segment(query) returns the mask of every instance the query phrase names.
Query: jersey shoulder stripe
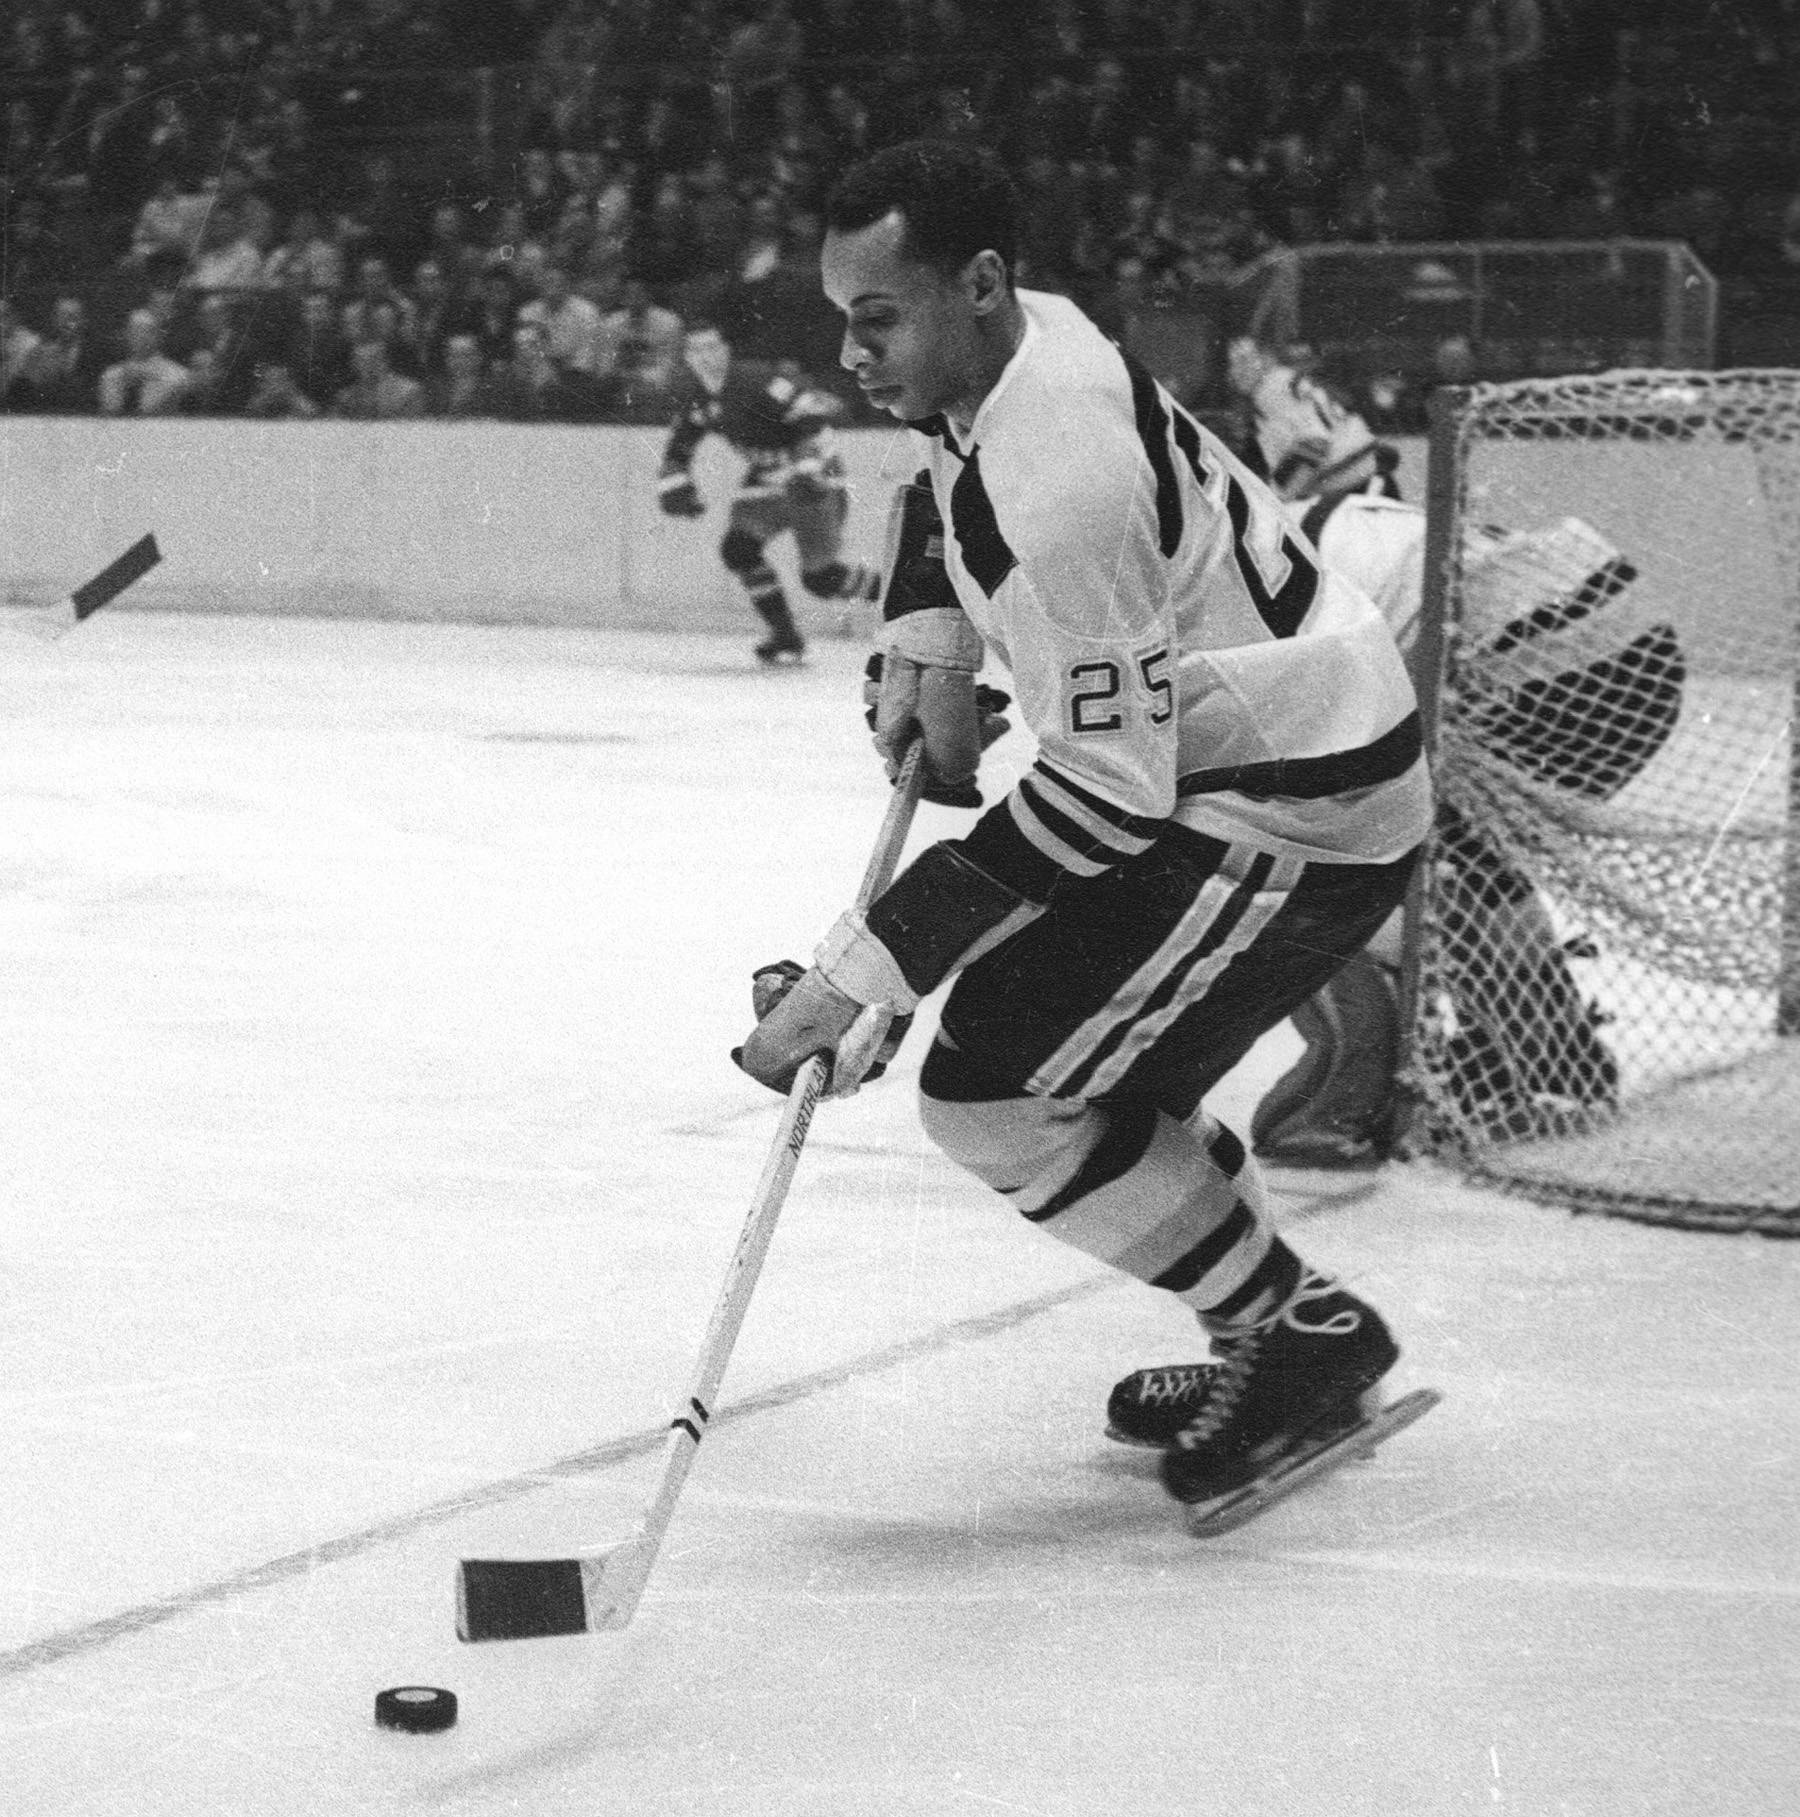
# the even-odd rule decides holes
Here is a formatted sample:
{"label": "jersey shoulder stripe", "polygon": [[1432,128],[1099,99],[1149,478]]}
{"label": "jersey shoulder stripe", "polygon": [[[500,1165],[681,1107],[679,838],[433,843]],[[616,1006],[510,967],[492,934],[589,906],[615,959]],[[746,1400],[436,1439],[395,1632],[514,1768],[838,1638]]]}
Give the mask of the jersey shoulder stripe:
{"label": "jersey shoulder stripe", "polygon": [[1136,427],[1154,476],[1159,551],[1165,559],[1173,557],[1179,547],[1184,527],[1179,484],[1168,444],[1169,421],[1153,377],[1133,356],[1121,349],[1120,353],[1129,376]]}
{"label": "jersey shoulder stripe", "polygon": [[1002,532],[980,470],[978,450],[971,450],[951,489],[951,525],[966,569],[991,600],[1018,561]]}

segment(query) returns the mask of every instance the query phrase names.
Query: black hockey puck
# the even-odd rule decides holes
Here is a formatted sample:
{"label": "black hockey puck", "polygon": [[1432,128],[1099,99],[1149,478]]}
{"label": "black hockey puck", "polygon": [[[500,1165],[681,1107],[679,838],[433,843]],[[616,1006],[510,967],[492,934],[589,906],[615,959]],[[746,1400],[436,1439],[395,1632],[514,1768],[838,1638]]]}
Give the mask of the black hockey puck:
{"label": "black hockey puck", "polygon": [[437,1732],[450,1728],[457,1721],[457,1699],[453,1692],[437,1687],[410,1685],[384,1689],[377,1694],[375,1701],[375,1720],[379,1726],[415,1733]]}

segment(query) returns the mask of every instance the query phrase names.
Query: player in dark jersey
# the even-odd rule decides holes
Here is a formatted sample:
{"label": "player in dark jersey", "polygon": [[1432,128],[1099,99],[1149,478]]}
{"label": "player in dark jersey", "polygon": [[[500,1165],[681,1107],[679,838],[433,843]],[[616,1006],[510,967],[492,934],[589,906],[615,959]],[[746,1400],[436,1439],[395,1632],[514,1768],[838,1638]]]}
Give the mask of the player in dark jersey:
{"label": "player in dark jersey", "polygon": [[918,727],[938,778],[980,757],[976,673],[990,656],[1007,667],[1039,756],[1022,780],[962,837],[928,847],[864,913],[843,917],[743,1046],[742,1066],[782,1090],[809,1054],[831,1053],[839,1091],[883,1048],[880,1026],[956,975],[920,1079],[924,1125],[937,1144],[1046,1232],[1171,1295],[1199,1316],[1220,1360],[1169,1432],[1162,1479],[1187,1504],[1227,1497],[1323,1426],[1348,1418],[1399,1353],[1376,1310],[1310,1268],[1274,1229],[1258,1162],[1201,1101],[1248,1049],[1354,954],[1401,900],[1431,813],[1415,697],[1393,638],[1373,602],[1320,566],[1269,490],[1067,299],[1014,286],[1014,191],[988,153],[915,141],[878,152],[843,177],[828,204],[824,288],[847,321],[841,358],[874,404],[920,433],[924,485],[905,488],[892,568],[876,735],[892,760]]}
{"label": "player in dark jersey", "polygon": [[718,434],[744,457],[745,465],[730,504],[720,557],[744,587],[769,633],[756,647],[757,657],[768,664],[800,658],[805,647],[779,578],[767,558],[767,543],[786,531],[794,538],[802,584],[820,599],[845,602],[870,601],[878,590],[879,571],[871,565],[844,562],[841,551],[849,501],[843,461],[832,444],[832,427],[845,413],[844,403],[791,365],[736,359],[718,327],[698,320],[689,323],[683,351],[690,380],[664,448],[658,486],[659,504],[670,516],[697,517],[706,509],[690,472],[694,453],[708,434]]}

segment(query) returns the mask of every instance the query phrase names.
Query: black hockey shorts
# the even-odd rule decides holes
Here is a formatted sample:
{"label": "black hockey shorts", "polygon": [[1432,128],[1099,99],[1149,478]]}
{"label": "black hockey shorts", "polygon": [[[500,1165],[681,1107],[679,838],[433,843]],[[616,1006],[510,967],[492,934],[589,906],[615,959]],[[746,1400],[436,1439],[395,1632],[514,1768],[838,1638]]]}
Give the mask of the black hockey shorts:
{"label": "black hockey shorts", "polygon": [[1404,897],[1418,851],[1384,865],[1309,862],[1171,827],[1147,852],[1098,876],[1062,885],[1045,914],[961,972],[943,1008],[939,1036],[922,1069],[923,1094],[954,1103],[1032,1095],[1150,1103],[1184,1119],[1263,1035],[1314,994],[1379,928]]}

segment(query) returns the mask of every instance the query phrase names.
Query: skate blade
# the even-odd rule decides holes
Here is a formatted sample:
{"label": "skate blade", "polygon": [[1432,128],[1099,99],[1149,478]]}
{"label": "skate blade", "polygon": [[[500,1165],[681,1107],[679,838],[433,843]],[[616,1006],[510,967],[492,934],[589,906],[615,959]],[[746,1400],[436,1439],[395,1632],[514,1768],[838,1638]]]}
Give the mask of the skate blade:
{"label": "skate blade", "polygon": [[1159,1454],[1168,1448],[1167,1444],[1148,1439],[1125,1432],[1115,1425],[1108,1423],[1103,1435],[1110,1440],[1132,1448],[1154,1452]]}
{"label": "skate blade", "polygon": [[1345,1424],[1334,1424],[1304,1443],[1260,1477],[1223,1497],[1193,1505],[1187,1515],[1187,1529],[1194,1537],[1212,1537],[1239,1528],[1312,1481],[1358,1459],[1370,1459],[1381,1444],[1428,1413],[1444,1398],[1436,1389],[1417,1389],[1376,1410],[1363,1412]]}

